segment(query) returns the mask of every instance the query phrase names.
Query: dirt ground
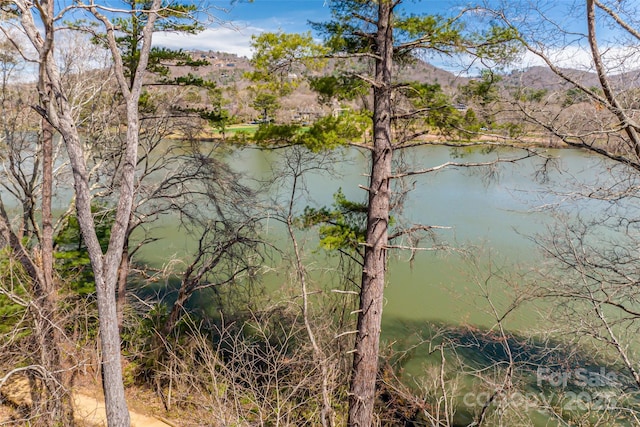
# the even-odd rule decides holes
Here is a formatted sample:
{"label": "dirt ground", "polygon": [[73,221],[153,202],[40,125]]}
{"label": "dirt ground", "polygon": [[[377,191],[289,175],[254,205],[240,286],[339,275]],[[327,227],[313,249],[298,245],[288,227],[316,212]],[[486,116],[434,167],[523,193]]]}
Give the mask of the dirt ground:
{"label": "dirt ground", "polygon": [[[74,412],[77,420],[81,425],[94,427],[107,426],[105,406],[102,398],[90,396],[88,392],[83,392],[83,390],[73,391]],[[29,390],[29,383],[27,379],[23,377],[17,377],[3,388],[3,397],[13,405],[0,405],[0,425],[10,422],[11,418],[15,413],[11,406],[29,405],[31,400]],[[130,410],[131,424],[132,427],[174,427],[175,425],[166,420],[166,422],[154,417]]]}
{"label": "dirt ground", "polygon": [[[93,397],[78,393],[73,393],[73,397],[75,414],[77,419],[86,425],[99,426],[107,426],[104,402]],[[130,410],[131,423],[131,427],[169,427],[173,424],[168,424],[156,418],[131,411]]]}

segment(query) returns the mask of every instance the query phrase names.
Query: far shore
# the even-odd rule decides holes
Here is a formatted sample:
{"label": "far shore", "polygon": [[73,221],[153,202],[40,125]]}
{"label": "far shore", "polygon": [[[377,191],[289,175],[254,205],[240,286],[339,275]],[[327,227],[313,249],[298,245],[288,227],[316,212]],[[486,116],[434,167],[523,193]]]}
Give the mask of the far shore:
{"label": "far shore", "polygon": [[[484,133],[478,132],[474,138],[466,139],[457,139],[441,134],[428,134],[416,139],[408,145],[418,146],[423,145],[438,145],[456,147],[465,147],[493,145],[517,148],[537,148],[554,149],[571,148],[555,136],[538,134],[534,134],[516,137],[512,137],[488,132]],[[255,145],[249,138],[259,128],[259,124],[246,123],[231,125],[225,128],[224,132],[217,130],[201,133],[195,136],[196,141],[207,142],[224,142],[234,146]],[[178,133],[174,133],[167,138],[177,140],[184,139],[185,135]],[[367,147],[364,143],[355,142],[349,145]]]}

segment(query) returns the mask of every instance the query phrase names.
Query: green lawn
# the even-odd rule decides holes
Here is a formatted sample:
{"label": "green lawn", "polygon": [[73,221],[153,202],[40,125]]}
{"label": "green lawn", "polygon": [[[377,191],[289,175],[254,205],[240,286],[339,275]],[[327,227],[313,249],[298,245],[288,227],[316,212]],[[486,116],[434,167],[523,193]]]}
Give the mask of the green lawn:
{"label": "green lawn", "polygon": [[258,128],[258,124],[239,124],[237,125],[233,125],[229,126],[225,129],[225,133],[228,134],[234,134],[238,132],[246,132],[253,135]]}

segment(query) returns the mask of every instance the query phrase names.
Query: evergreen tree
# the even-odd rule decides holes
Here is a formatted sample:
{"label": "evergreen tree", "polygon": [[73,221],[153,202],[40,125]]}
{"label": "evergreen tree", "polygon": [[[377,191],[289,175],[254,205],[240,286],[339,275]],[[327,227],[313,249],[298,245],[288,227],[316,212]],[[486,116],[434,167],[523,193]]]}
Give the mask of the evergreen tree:
{"label": "evergreen tree", "polygon": [[[483,34],[466,34],[460,15],[453,18],[438,16],[409,14],[402,7],[403,0],[381,0],[377,1],[355,0],[339,1],[328,1],[333,16],[329,22],[312,24],[314,29],[325,36],[324,47],[311,48],[312,40],[280,36],[277,46],[266,36],[258,40],[254,63],[258,71],[253,77],[281,81],[294,62],[295,52],[314,52],[306,59],[317,58],[321,55],[368,62],[371,73],[346,71],[347,76],[354,77],[368,85],[373,101],[373,111],[359,115],[369,117],[371,142],[363,145],[370,151],[371,161],[366,206],[366,225],[363,241],[364,247],[356,339],[351,379],[348,425],[366,427],[373,425],[373,411],[378,363],[381,325],[388,250],[394,247],[389,233],[394,194],[392,180],[408,175],[395,172],[392,167],[394,151],[416,145],[416,139],[435,130],[445,134],[459,126],[463,120],[437,85],[419,84],[401,81],[396,75],[398,68],[414,61],[421,52],[432,51],[450,55],[463,51],[477,55],[503,58],[515,52],[516,48],[510,42],[516,34],[511,30],[492,26]],[[354,79],[335,79],[335,88],[327,88],[328,79],[314,85],[325,94],[334,94],[342,81],[353,83]],[[335,133],[321,136],[319,148],[334,146]],[[257,133],[258,138],[264,140],[278,133]],[[288,127],[289,139],[295,139],[296,132]],[[276,142],[283,141],[282,134],[271,139]],[[426,230],[426,227],[414,227],[409,231]],[[394,233],[392,237],[401,237],[407,233]],[[348,91],[354,84],[340,87]],[[277,73],[268,72],[278,66]],[[354,239],[344,239],[349,245]]]}

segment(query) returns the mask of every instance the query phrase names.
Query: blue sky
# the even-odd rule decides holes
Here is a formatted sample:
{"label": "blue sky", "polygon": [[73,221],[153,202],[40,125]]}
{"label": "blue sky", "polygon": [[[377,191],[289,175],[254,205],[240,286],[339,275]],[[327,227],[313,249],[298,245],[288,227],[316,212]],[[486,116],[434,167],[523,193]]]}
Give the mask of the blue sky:
{"label": "blue sky", "polygon": [[[253,26],[265,28],[271,30],[281,29],[288,32],[298,32],[308,30],[307,21],[312,20],[324,21],[330,17],[329,9],[325,5],[324,0],[256,0],[251,3],[244,1],[238,1],[233,4],[226,15],[233,21],[245,21],[251,23]],[[228,5],[229,1],[218,1],[213,2],[214,5]]]}
{"label": "blue sky", "polygon": [[[185,37],[173,34],[154,36],[157,43],[173,48],[188,48],[225,51],[250,56],[249,43],[251,35],[266,31],[302,32],[309,31],[308,21],[314,21],[321,22],[330,19],[330,12],[325,0],[255,0],[251,2],[244,0],[235,1],[225,0],[208,0],[212,13],[220,22],[214,23],[202,34],[194,36]],[[461,0],[446,0],[414,1],[408,0],[402,6],[408,10],[424,13],[447,13],[455,3],[460,3]]]}
{"label": "blue sky", "polygon": [[174,48],[189,48],[231,52],[246,56],[250,56],[249,44],[251,35],[266,31],[302,32],[309,30],[308,20],[324,21],[330,17],[330,13],[323,0],[256,0],[251,3],[245,0],[237,1],[232,3],[228,0],[209,1],[211,12],[218,21],[211,24],[209,29],[201,34],[194,36],[185,36],[170,34],[154,36],[157,43]]}
{"label": "blue sky", "polygon": [[[195,49],[230,52],[245,56],[251,56],[250,43],[251,36],[266,31],[300,32],[309,30],[308,20],[323,22],[331,17],[325,0],[255,0],[251,2],[244,0],[204,0],[211,8],[212,15],[218,20],[212,23],[208,29],[197,35],[187,36],[176,34],[155,34],[154,39],[157,44],[172,48]],[[584,0],[522,0],[507,3],[513,5],[534,6],[540,8],[564,29],[585,33]],[[590,68],[589,52],[582,41],[568,46],[556,45],[550,55],[555,57],[557,63],[563,67]],[[402,7],[409,12],[432,14],[451,14],[457,11],[459,5],[467,3],[468,0],[404,0]],[[437,59],[429,60],[435,65],[453,71],[464,69],[461,62],[452,61],[448,63]],[[530,55],[523,58],[520,66],[524,68],[534,65],[541,65],[542,61]],[[535,19],[523,18],[524,23],[536,26]],[[600,30],[600,35],[608,32],[604,25]],[[549,31],[547,26],[538,28],[544,33]],[[612,52],[616,52],[617,46],[608,45]],[[634,59],[633,64],[640,64],[640,58]],[[501,0],[487,0],[492,3],[497,3]],[[620,50],[621,54],[626,54],[627,50]],[[551,34],[558,31],[551,30]]]}

